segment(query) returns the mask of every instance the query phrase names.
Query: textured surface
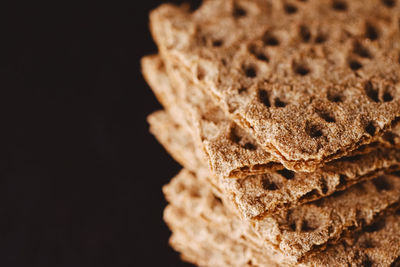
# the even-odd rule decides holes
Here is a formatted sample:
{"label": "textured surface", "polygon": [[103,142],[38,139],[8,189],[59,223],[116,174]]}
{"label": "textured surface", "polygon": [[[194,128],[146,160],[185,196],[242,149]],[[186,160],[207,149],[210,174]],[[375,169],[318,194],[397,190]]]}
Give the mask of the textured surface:
{"label": "textured surface", "polygon": [[[182,258],[196,264],[203,266],[276,266],[271,261],[279,262],[279,258],[270,251],[261,251],[258,249],[253,249],[239,242],[233,238],[229,232],[215,228],[215,226],[198,218],[190,216],[185,210],[169,205],[165,211],[164,218],[173,232],[169,243],[178,251],[182,253]],[[308,258],[300,264],[291,264],[286,262],[281,265],[286,266],[382,266],[395,267],[399,265],[400,261],[400,214],[395,214],[387,217],[378,223],[379,227],[366,228],[364,232],[354,238],[347,238],[336,244],[328,247],[323,253],[319,253]]]}
{"label": "textured surface", "polygon": [[[269,171],[283,168],[272,155],[263,150],[252,137],[248,134],[240,127],[227,118],[220,109],[211,100],[204,92],[186,80],[183,75],[179,75],[173,66],[168,63],[164,65],[159,56],[150,56],[142,59],[142,68],[145,76],[156,96],[172,115],[174,119],[191,132],[197,146],[203,147],[205,154],[203,156],[210,166],[213,173],[219,176],[226,177],[245,177],[250,174],[264,173]],[[364,154],[378,145],[384,145],[388,147],[399,145],[397,138],[400,130],[400,126],[398,123],[396,129],[392,132],[385,134],[384,138],[380,138],[378,142],[359,148],[351,154]],[[168,78],[165,70],[167,65],[170,74]],[[175,82],[176,86],[171,86],[171,80]]]}
{"label": "textured surface", "polygon": [[252,222],[240,219],[237,215],[224,205],[227,201],[223,201],[214,195],[207,181],[184,169],[163,190],[166,197],[170,204],[190,212],[190,216],[203,220],[225,230],[235,240],[239,240],[248,246],[262,250],[275,250],[275,257],[280,256],[286,262],[296,262],[310,254],[325,248],[327,243],[335,243],[342,235],[351,236],[363,227],[374,227],[374,223],[378,218],[393,212],[399,206],[400,194],[400,177],[392,175],[388,175],[364,182],[350,188],[340,194],[336,194],[313,203],[309,203],[287,211]]}
{"label": "textured surface", "polygon": [[[295,173],[287,170],[271,172],[266,174],[250,176],[242,179],[227,179],[211,176],[210,180],[225,196],[231,200],[241,216],[249,218],[258,217],[276,212],[280,209],[285,209],[323,197],[344,189],[350,185],[381,174],[385,172],[398,169],[400,157],[400,151],[383,149],[361,155],[345,158],[331,162],[321,169],[313,173]],[[161,128],[165,131],[153,131],[156,137],[172,155],[178,155],[180,150],[192,155],[200,154],[195,152],[198,147],[187,141],[192,139],[186,128],[182,127],[168,116],[163,116],[156,120],[151,120],[152,128]],[[178,160],[188,169],[201,175],[210,176],[205,167],[201,168],[201,163],[191,163],[197,158],[180,156]],[[186,146],[181,148],[182,140],[185,140]],[[197,157],[198,162],[202,159]],[[397,140],[398,136],[392,139]]]}
{"label": "textured surface", "polygon": [[197,146],[203,147],[205,154],[204,156],[208,163],[213,173],[219,176],[228,177],[244,177],[249,174],[262,173],[272,169],[282,167],[279,163],[273,161],[272,156],[258,145],[251,136],[247,134],[233,122],[226,117],[222,110],[215,105],[209,97],[189,84],[172,86],[166,73],[164,65],[159,56],[150,56],[142,59],[142,70],[153,91],[159,100],[168,110],[176,120],[191,132]]}
{"label": "textured surface", "polygon": [[280,1],[217,1],[207,1],[197,10],[190,13],[188,9],[169,5],[163,5],[151,13],[151,29],[161,52],[170,61],[174,61],[197,85],[201,87],[240,125],[253,135],[260,144],[282,162],[289,169],[311,171],[323,163],[342,156],[362,145],[371,142],[389,128],[400,115],[399,90],[399,13],[399,4],[389,5],[384,1],[320,1],[314,0],[292,3]]}

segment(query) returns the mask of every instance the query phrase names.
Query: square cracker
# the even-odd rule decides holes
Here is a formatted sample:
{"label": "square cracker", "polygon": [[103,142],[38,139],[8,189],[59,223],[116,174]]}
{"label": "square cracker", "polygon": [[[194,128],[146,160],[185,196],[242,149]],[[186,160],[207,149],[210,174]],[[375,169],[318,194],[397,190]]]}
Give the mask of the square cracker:
{"label": "square cracker", "polygon": [[174,249],[182,253],[182,259],[191,262],[200,266],[305,266],[371,266],[394,267],[400,265],[400,222],[399,215],[391,215],[387,217],[381,222],[385,227],[374,230],[369,230],[354,238],[347,238],[336,244],[330,246],[323,252],[311,256],[300,263],[290,263],[283,261],[270,250],[261,250],[250,247],[244,242],[233,238],[227,228],[223,230],[216,227],[212,222],[208,222],[195,217],[191,217],[188,212],[170,205],[165,209],[164,216],[164,220],[166,221],[173,233],[170,239],[170,243]]}
{"label": "square cracker", "polygon": [[[229,197],[240,215],[246,218],[262,217],[276,212],[283,209],[288,209],[295,206],[330,195],[351,185],[383,174],[399,169],[400,151],[393,149],[381,149],[362,155],[344,158],[329,163],[322,168],[313,173],[296,173],[285,170],[279,170],[260,175],[254,175],[239,179],[226,179],[210,175],[201,158],[195,156],[200,154],[199,147],[194,144],[189,133],[186,128],[182,127],[164,112],[158,112],[149,116],[150,130],[167,150],[185,167],[201,176],[206,176],[214,186],[222,195]],[[183,139],[186,146],[181,146]],[[185,155],[179,152],[184,151]]]}
{"label": "square cracker", "polygon": [[356,0],[338,4],[334,1],[320,1],[312,0],[300,3],[288,3],[276,0],[255,0],[249,1],[215,0],[205,2],[198,10],[192,12],[183,6],[179,7],[167,4],[162,5],[151,13],[150,19],[152,33],[161,53],[169,61],[173,61],[227,113],[238,124],[248,132],[269,152],[289,169],[300,171],[312,171],[327,162],[345,155],[361,146],[372,142],[400,119],[400,83],[399,40],[400,32],[398,24],[400,5],[387,6],[384,1],[368,1]]}
{"label": "square cracker", "polygon": [[[163,62],[159,56],[150,56],[142,58],[142,68],[144,76],[149,83],[153,91],[159,100],[174,118],[184,127],[190,131],[198,147],[203,147],[205,160],[209,165],[212,172],[218,176],[239,178],[254,174],[265,173],[272,170],[283,169],[283,167],[275,157],[266,151],[248,134],[243,129],[226,117],[220,108],[214,104],[210,98],[201,90],[185,80],[183,76],[178,74],[173,65],[167,61]],[[398,145],[398,134],[394,131],[400,131],[400,125],[390,133],[386,133],[378,142],[361,147],[352,153],[352,155],[366,153],[377,146],[384,146],[393,147]],[[170,73],[168,78],[166,69]]]}
{"label": "square cracker", "polygon": [[164,186],[163,191],[169,203],[179,209],[185,210],[190,216],[213,224],[229,233],[233,240],[240,240],[248,246],[264,251],[274,251],[275,257],[281,258],[283,262],[292,263],[306,260],[311,255],[325,249],[328,244],[337,243],[343,235],[348,238],[357,236],[363,230],[381,227],[379,220],[399,208],[400,194],[400,180],[398,176],[386,175],[351,187],[339,194],[335,194],[315,202],[308,203],[292,209],[269,216],[257,221],[242,220],[230,207],[230,200],[225,199],[225,195],[220,195],[223,201],[212,192],[212,188],[207,180],[186,170],[182,170],[168,185]]}

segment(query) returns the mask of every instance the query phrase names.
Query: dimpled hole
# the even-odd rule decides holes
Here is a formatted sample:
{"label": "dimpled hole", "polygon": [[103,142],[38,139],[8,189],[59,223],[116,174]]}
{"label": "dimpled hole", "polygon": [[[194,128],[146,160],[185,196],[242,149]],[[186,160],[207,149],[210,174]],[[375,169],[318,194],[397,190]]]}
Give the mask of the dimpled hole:
{"label": "dimpled hole", "polygon": [[259,97],[260,102],[264,104],[264,106],[268,107],[272,106],[270,104],[269,98],[269,95],[267,91],[265,90],[259,90],[258,95],[258,99]]}
{"label": "dimpled hole", "polygon": [[315,39],[315,43],[316,43],[320,44],[325,42],[326,40],[326,36],[321,33],[317,35]]}
{"label": "dimpled hole", "polygon": [[315,230],[319,227],[314,226],[307,221],[308,220],[303,220],[302,223],[301,227],[301,231],[306,232],[310,232]]}
{"label": "dimpled hole", "polygon": [[355,71],[360,69],[362,68],[362,64],[356,60],[350,60],[349,63],[348,62],[350,68]]}
{"label": "dimpled hole", "polygon": [[333,123],[336,122],[335,118],[328,113],[324,111],[317,111],[317,114],[324,120],[329,123]]}
{"label": "dimpled hole", "polygon": [[322,136],[323,134],[321,130],[321,127],[319,125],[313,124],[311,124],[306,127],[306,132],[310,137],[314,138],[318,138]]}
{"label": "dimpled hole", "polygon": [[278,46],[279,44],[279,40],[269,32],[266,32],[263,37],[263,41],[266,46]]}
{"label": "dimpled hole", "polygon": [[392,185],[384,178],[386,177],[381,177],[377,178],[372,181],[378,192],[379,191],[388,191],[392,189]]}
{"label": "dimpled hole", "polygon": [[259,60],[267,62],[269,62],[269,58],[262,52],[261,51],[257,51],[257,48],[256,47],[252,45],[253,46],[249,46],[249,52],[253,55]]}
{"label": "dimpled hole", "polygon": [[376,128],[373,123],[374,122],[369,122],[365,128],[365,130],[370,136],[374,136],[376,132]]}
{"label": "dimpled hole", "polygon": [[311,38],[311,33],[308,27],[304,25],[301,25],[299,29],[299,33],[301,38],[303,42],[309,42]]}
{"label": "dimpled hole", "polygon": [[396,5],[396,1],[394,0],[382,0],[382,3],[386,6],[390,8],[394,7]]}
{"label": "dimpled hole", "polygon": [[289,224],[289,229],[292,231],[296,231],[296,224],[297,223],[293,222]]}
{"label": "dimpled hole", "polygon": [[269,58],[263,53],[259,53],[255,54],[255,55],[257,59],[262,61],[269,62]]}
{"label": "dimpled hole", "polygon": [[343,96],[335,92],[332,92],[328,91],[327,98],[330,102],[339,103],[339,102],[343,102]]}
{"label": "dimpled hole", "polygon": [[379,33],[376,27],[375,27],[371,24],[367,23],[365,33],[365,37],[371,40],[377,40],[379,37]]}
{"label": "dimpled hole", "polygon": [[240,136],[239,135],[236,130],[235,127],[232,127],[230,131],[229,137],[231,141],[238,144],[241,141],[242,137]]}
{"label": "dimpled hole", "polygon": [[392,95],[388,92],[386,91],[383,95],[383,101],[385,102],[389,102],[393,100],[393,99]]}
{"label": "dimpled hole", "polygon": [[288,3],[287,2],[284,6],[284,9],[287,14],[292,14],[296,13],[298,9],[297,8],[296,6]]}
{"label": "dimpled hole", "polygon": [[214,199],[217,203],[222,204],[222,202],[221,198],[217,197],[218,196],[214,196]]}
{"label": "dimpled hole", "polygon": [[262,183],[262,185],[265,191],[266,190],[273,191],[278,189],[278,186],[273,182],[272,182],[267,178],[263,178]]}
{"label": "dimpled hole", "polygon": [[371,58],[371,55],[367,48],[363,47],[360,43],[357,42],[354,46],[353,52],[361,57],[367,58]]}
{"label": "dimpled hole", "polygon": [[253,78],[257,76],[256,68],[255,67],[250,65],[251,66],[243,66],[244,71],[246,76],[250,78]]}
{"label": "dimpled hole", "polygon": [[373,263],[368,257],[367,255],[366,258],[362,261],[361,266],[364,267],[372,267],[373,265]]}
{"label": "dimpled hole", "polygon": [[364,84],[364,90],[366,94],[369,98],[375,102],[379,102],[378,93],[378,91],[374,88],[373,84],[369,81]]}
{"label": "dimpled hole", "polygon": [[334,10],[342,12],[347,10],[347,3],[344,1],[338,0],[334,0],[332,4],[332,7]]}
{"label": "dimpled hole", "polygon": [[247,92],[247,88],[246,87],[242,87],[238,89],[238,93],[241,94],[245,92]]}
{"label": "dimpled hole", "polygon": [[233,15],[235,18],[239,18],[244,17],[248,14],[247,13],[245,9],[237,5],[235,5],[233,9]]}
{"label": "dimpled hole", "polygon": [[213,46],[215,47],[219,47],[223,45],[223,41],[221,40],[214,40],[212,43]]}
{"label": "dimpled hole", "polygon": [[286,103],[282,101],[278,98],[275,98],[274,103],[275,107],[285,107],[286,105]]}
{"label": "dimpled hole", "polygon": [[310,70],[308,67],[302,64],[295,64],[293,67],[294,72],[299,75],[304,76],[308,74],[309,74]]}
{"label": "dimpled hole", "polygon": [[256,150],[256,146],[253,144],[249,142],[248,142],[244,144],[243,147],[244,148],[248,150],[252,151]]}
{"label": "dimpled hole", "polygon": [[202,80],[204,79],[206,74],[205,75],[205,70],[199,65],[197,68],[197,79],[201,81]]}
{"label": "dimpled hole", "polygon": [[276,172],[288,180],[290,180],[294,178],[295,176],[295,172],[292,171],[285,168],[286,169],[279,170]]}

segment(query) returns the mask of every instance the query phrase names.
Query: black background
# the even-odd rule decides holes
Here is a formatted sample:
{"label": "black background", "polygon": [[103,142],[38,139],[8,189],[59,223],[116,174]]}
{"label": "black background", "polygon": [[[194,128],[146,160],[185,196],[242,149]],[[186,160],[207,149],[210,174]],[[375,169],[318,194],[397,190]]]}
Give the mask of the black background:
{"label": "black background", "polygon": [[61,266],[187,266],[168,245],[169,230],[162,220],[162,211],[166,204],[160,188],[181,169],[148,132],[145,116],[161,108],[140,74],[140,57],[157,51],[148,28],[148,12],[164,1],[130,1],[112,1],[102,4],[98,1],[91,4],[55,1],[48,3],[10,1],[7,6],[1,5],[1,24],[5,28],[0,32],[2,45],[0,62],[1,88],[1,125],[0,168],[1,172],[0,189],[0,266]]}

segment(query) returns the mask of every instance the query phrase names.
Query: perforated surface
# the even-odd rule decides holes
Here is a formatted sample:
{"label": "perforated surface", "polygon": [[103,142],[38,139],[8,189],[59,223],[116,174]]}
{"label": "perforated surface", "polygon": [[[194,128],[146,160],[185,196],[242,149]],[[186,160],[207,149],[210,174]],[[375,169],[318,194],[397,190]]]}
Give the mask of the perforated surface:
{"label": "perforated surface", "polygon": [[[305,266],[331,266],[336,260],[338,264],[354,264],[354,266],[368,260],[372,266],[387,266],[400,255],[399,242],[399,214],[391,216],[387,213],[377,219],[371,214],[379,214],[376,203],[387,203],[382,206],[383,210],[390,206],[387,196],[391,195],[394,204],[398,199],[398,190],[400,190],[400,181],[398,177],[387,176],[363,183],[358,186],[350,188],[342,194],[330,197],[319,203],[304,205],[289,212],[267,218],[255,224],[240,220],[225,207],[219,198],[215,197],[204,183],[189,172],[184,170],[163,189],[170,204],[165,213],[165,218],[174,232],[171,243],[179,251],[185,253],[184,247],[195,246],[194,251],[203,251],[205,247],[213,250],[214,254],[226,259],[233,253],[232,260],[241,255],[241,267],[244,259],[256,261],[262,259],[259,266],[264,266],[266,260],[270,257],[275,261],[285,266],[295,265],[299,259]],[[182,247],[176,246],[177,239],[176,235],[180,235],[182,231],[186,232],[186,241],[181,243]],[[230,249],[232,245],[240,247],[243,253]],[[202,257],[196,260],[203,262],[207,261],[207,257]],[[333,245],[339,238],[343,234],[342,240]],[[250,251],[255,251],[256,255],[248,255]],[[328,240],[331,244],[325,247]],[[321,248],[326,251],[320,252]],[[361,232],[356,231],[362,228]]]}
{"label": "perforated surface", "polygon": [[399,53],[400,49],[399,34],[399,4],[389,5],[381,1],[343,1],[339,2],[310,0],[305,2],[261,1],[207,1],[197,10],[191,13],[185,9],[165,4],[151,13],[151,24],[154,37],[162,54],[179,65],[196,84],[201,87],[240,125],[253,135],[262,146],[280,160],[289,169],[311,171],[323,163],[342,156],[362,145],[370,142],[387,130],[400,114],[399,91]]}
{"label": "perforated surface", "polygon": [[[227,199],[229,197],[241,216],[249,218],[259,217],[302,204],[331,194],[339,190],[343,190],[352,184],[377,176],[389,171],[393,171],[399,168],[400,152],[393,149],[379,149],[363,155],[358,155],[333,161],[314,173],[295,173],[287,169],[279,170],[261,175],[254,175],[241,179],[226,179],[213,176],[209,179],[222,193]],[[180,127],[170,116],[159,117],[150,121],[154,125],[163,125],[158,127],[166,130],[153,133],[172,155],[180,155],[180,151],[194,155],[199,155],[198,148],[193,142],[189,145],[182,147],[182,140],[191,140],[191,136],[184,127]],[[178,156],[182,165],[189,169],[201,175],[210,176],[201,158],[186,157]],[[201,163],[192,164],[193,159]]]}
{"label": "perforated surface", "polygon": [[[165,70],[165,66],[158,55],[143,58],[142,63],[143,72],[145,76],[159,100],[168,110],[171,115],[191,133],[197,146],[202,148],[205,152],[203,156],[211,168],[212,172],[218,176],[225,177],[245,177],[251,174],[265,173],[272,170],[283,169],[283,167],[274,156],[267,152],[255,141],[253,137],[246,132],[239,126],[227,118],[218,106],[216,106],[206,94],[189,82],[181,75],[170,64],[166,63],[169,68],[170,77],[168,77]],[[352,154],[366,153],[378,145],[390,147],[399,146],[398,135],[400,127],[398,126],[390,132],[385,133],[384,138],[380,138],[378,143],[374,143],[355,150]],[[175,86],[172,86],[171,81],[175,81]]]}

